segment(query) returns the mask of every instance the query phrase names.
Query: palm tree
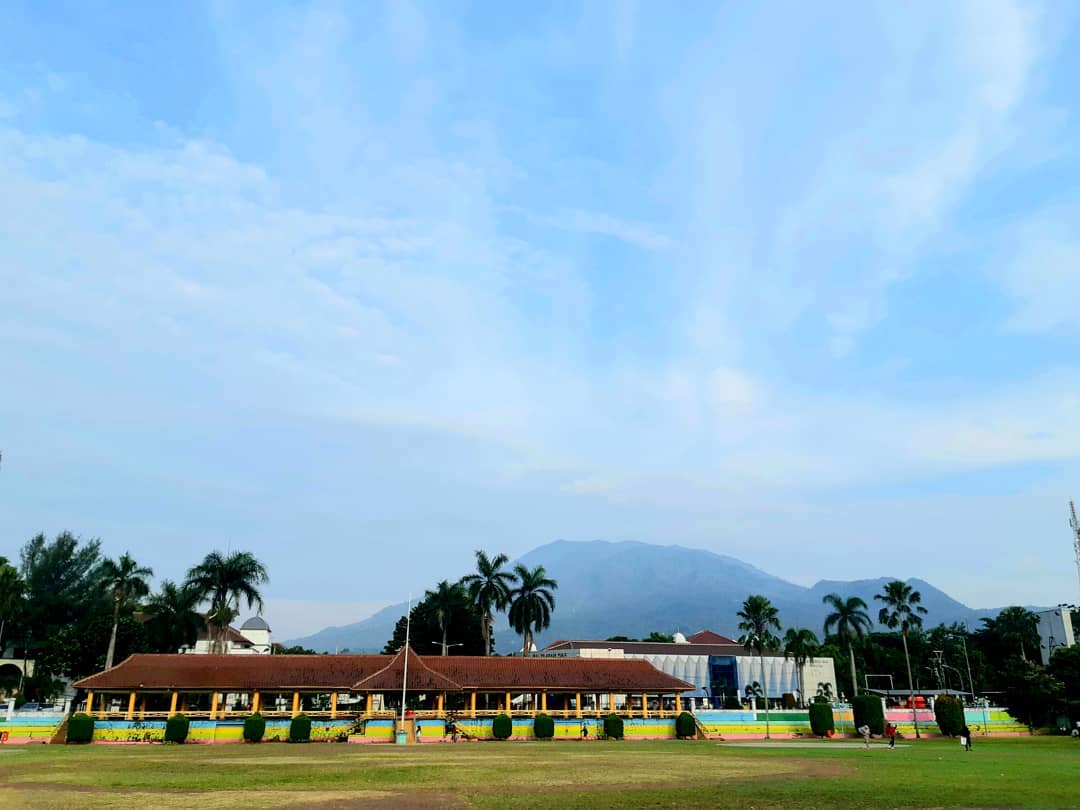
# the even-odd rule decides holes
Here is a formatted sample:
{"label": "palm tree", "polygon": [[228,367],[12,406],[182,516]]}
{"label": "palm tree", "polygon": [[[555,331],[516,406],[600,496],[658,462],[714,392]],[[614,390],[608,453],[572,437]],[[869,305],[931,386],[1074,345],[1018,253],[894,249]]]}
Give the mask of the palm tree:
{"label": "palm tree", "polygon": [[819,682],[817,688],[817,696],[827,701],[831,701],[833,696],[832,691],[832,684],[829,682]]}
{"label": "palm tree", "polygon": [[508,557],[501,553],[490,559],[483,550],[475,550],[477,572],[464,577],[461,581],[468,589],[472,602],[481,613],[485,656],[491,655],[494,616],[493,611],[502,611],[509,605],[510,595],[510,586],[516,582],[516,577],[512,573],[500,570],[508,561]]}
{"label": "palm tree", "polygon": [[907,637],[910,629],[922,627],[922,619],[920,615],[929,612],[921,604],[921,594],[903,581],[895,580],[886,584],[881,594],[877,594],[874,598],[885,605],[880,609],[878,619],[880,624],[894,630],[900,627],[907,668],[909,687],[916,738],[919,737]]}
{"label": "palm tree", "polygon": [[447,656],[447,631],[454,614],[465,607],[468,602],[468,596],[462,584],[458,583],[450,584],[446,579],[438,583],[434,591],[429,590],[425,592],[425,600],[433,610],[442,634],[441,651],[441,656]]}
{"label": "palm tree", "polygon": [[765,708],[766,722],[766,739],[770,738],[769,708],[767,690],[767,682],[763,654],[766,649],[774,649],[779,646],[779,639],[774,635],[773,630],[779,631],[780,627],[777,610],[766,597],[759,595],[751,595],[744,602],[742,608],[737,614],[741,619],[737,628],[744,632],[739,641],[750,653],[758,652],[762,675],[761,683]]}
{"label": "palm tree", "polygon": [[532,649],[533,633],[549,627],[551,614],[554,609],[554,599],[553,592],[558,586],[556,581],[547,577],[543,566],[538,566],[531,570],[520,564],[513,569],[519,585],[511,591],[508,617],[513,629],[523,636],[522,654],[526,655]]}
{"label": "palm tree", "polygon": [[101,564],[100,573],[104,587],[111,593],[114,610],[112,629],[105,664],[105,670],[111,669],[113,665],[120,611],[130,598],[146,596],[149,592],[149,585],[145,579],[154,576],[151,568],[139,565],[128,553],[124,553],[117,561],[106,559]]}
{"label": "palm tree", "polygon": [[823,633],[828,636],[834,627],[838,636],[848,644],[853,693],[853,697],[858,695],[857,679],[853,649],[854,640],[864,638],[872,626],[872,621],[868,613],[865,601],[858,597],[851,597],[844,599],[836,593],[823,596],[823,603],[828,605],[834,610],[826,616]]}
{"label": "palm tree", "polygon": [[210,602],[210,611],[206,619],[217,631],[218,639],[211,644],[215,652],[225,652],[225,638],[229,623],[238,612],[241,599],[245,600],[249,608],[256,606],[260,614],[263,608],[263,600],[257,586],[267,583],[269,579],[265,566],[250,552],[239,551],[224,555],[219,551],[208,553],[203,561],[189,570],[185,585],[198,594],[199,600]]}
{"label": "palm tree", "polygon": [[807,628],[789,628],[786,632],[783,642],[785,659],[792,658],[796,664],[800,701],[805,707],[806,699],[804,685],[804,668],[806,663],[812,660],[819,650],[819,643],[815,634]]}
{"label": "palm tree", "polygon": [[159,592],[151,596],[146,607],[146,613],[153,617],[148,626],[155,651],[173,653],[185,647],[193,646],[197,639],[198,631],[205,625],[205,619],[196,609],[202,597],[190,587],[178,586],[171,581],[166,580],[161,583]]}

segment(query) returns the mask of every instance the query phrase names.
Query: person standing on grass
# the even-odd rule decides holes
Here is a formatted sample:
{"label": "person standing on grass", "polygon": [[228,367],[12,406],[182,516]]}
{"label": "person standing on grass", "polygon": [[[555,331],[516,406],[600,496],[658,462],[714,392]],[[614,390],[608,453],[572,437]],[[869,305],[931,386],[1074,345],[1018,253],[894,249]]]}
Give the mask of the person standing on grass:
{"label": "person standing on grass", "polygon": [[961,741],[964,746],[966,751],[970,751],[972,747],[971,742],[971,733],[969,727],[965,724],[961,730]]}
{"label": "person standing on grass", "polygon": [[864,740],[864,744],[866,748],[869,748],[869,743],[871,731],[868,725],[865,724],[857,729],[858,734],[862,736]]}
{"label": "person standing on grass", "polygon": [[889,722],[886,726],[886,734],[889,740],[889,749],[895,749],[895,740],[897,732],[897,728],[895,724]]}
{"label": "person standing on grass", "polygon": [[415,736],[416,742],[419,743],[422,741],[422,727],[418,722],[416,726]]}

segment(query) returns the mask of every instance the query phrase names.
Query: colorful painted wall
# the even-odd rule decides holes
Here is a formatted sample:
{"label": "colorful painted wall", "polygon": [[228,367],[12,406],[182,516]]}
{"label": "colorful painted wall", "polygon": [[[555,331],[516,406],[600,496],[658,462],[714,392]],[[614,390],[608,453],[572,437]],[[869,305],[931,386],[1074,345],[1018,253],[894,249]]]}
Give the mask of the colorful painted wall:
{"label": "colorful painted wall", "polygon": [[0,740],[7,733],[7,744],[38,743],[48,743],[63,721],[63,715],[43,712],[28,712],[24,714],[14,713],[9,720],[0,713]]}
{"label": "colorful painted wall", "polygon": [[[95,720],[93,743],[128,743],[161,742],[164,736],[165,720]],[[212,720],[191,720],[189,728],[188,743],[237,743],[243,740],[243,718]],[[351,721],[344,720],[329,722],[312,722],[311,739],[317,741],[345,739],[349,736],[352,725]],[[290,719],[267,719],[264,739],[268,741],[284,741],[288,739]]]}

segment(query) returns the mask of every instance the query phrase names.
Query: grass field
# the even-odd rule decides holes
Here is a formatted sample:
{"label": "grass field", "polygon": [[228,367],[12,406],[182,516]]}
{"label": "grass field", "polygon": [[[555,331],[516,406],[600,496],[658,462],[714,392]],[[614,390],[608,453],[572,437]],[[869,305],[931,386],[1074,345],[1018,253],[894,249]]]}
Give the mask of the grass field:
{"label": "grass field", "polygon": [[976,739],[976,749],[967,754],[956,741],[923,741],[890,751],[878,743],[867,750],[827,743],[774,748],[710,742],[466,743],[404,748],[334,744],[42,747],[0,748],[0,807],[112,808],[335,807],[622,808],[626,807],[847,808],[922,807],[1080,807],[1080,742],[1067,738]]}

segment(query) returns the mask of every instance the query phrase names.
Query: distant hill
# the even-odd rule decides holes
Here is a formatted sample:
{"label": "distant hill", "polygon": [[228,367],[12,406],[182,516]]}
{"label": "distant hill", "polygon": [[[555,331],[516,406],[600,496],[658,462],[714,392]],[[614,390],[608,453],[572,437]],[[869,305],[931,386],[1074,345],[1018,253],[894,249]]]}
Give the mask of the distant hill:
{"label": "distant hill", "polygon": [[[702,550],[633,542],[576,542],[560,540],[534,549],[516,561],[531,567],[542,564],[559,585],[552,625],[537,641],[538,647],[560,638],[602,639],[614,635],[641,637],[652,631],[692,633],[704,628],[734,637],[738,636],[736,614],[747,594],[764,593],[778,608],[783,626],[807,626],[819,634],[826,612],[821,598],[828,593],[864,598],[874,619],[878,610],[873,598],[890,578],[849,581],[820,581],[809,589],[787,582],[735,558]],[[346,648],[354,652],[379,652],[390,637],[396,620],[406,612],[405,602],[385,608],[364,621],[339,627],[328,627],[312,635],[286,642],[328,652]],[[921,592],[928,626],[964,622],[977,627],[980,618],[996,615],[997,609],[971,609],[923,580],[913,579],[907,581]],[[501,653],[519,649],[520,641],[509,629],[503,616],[497,618],[496,647]]]}

